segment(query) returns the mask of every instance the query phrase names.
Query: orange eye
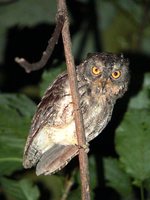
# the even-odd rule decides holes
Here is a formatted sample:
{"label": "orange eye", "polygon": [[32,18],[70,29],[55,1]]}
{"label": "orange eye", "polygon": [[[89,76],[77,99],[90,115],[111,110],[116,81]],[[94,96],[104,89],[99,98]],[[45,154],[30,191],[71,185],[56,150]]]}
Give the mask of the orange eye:
{"label": "orange eye", "polygon": [[94,75],[98,75],[102,73],[100,69],[94,66],[92,68],[92,72]]}
{"label": "orange eye", "polygon": [[111,76],[115,79],[117,79],[121,76],[121,72],[119,71],[116,71],[112,72]]}

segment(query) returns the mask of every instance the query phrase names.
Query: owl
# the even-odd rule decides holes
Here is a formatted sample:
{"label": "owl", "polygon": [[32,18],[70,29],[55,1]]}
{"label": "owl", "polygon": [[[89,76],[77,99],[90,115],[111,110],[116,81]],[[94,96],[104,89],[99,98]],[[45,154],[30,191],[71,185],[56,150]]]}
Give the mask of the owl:
{"label": "owl", "polygon": [[[25,146],[23,162],[24,168],[31,168],[32,166],[36,166],[36,174],[39,175],[43,174],[48,175],[52,174],[63,168],[71,159],[79,153],[79,148],[75,129],[74,112],[72,99],[68,77],[68,73],[64,72],[58,76],[51,86],[49,86],[37,108],[37,110],[33,118],[29,135]],[[116,54],[108,53],[94,53],[89,55],[81,64],[76,67],[76,72],[78,84],[78,88],[80,99],[80,107],[83,117],[83,122],[85,131],[86,141],[88,143],[101,133],[111,119],[113,109],[117,99],[123,96],[123,95],[127,90],[129,79],[128,60],[123,57],[123,55],[117,56]]]}

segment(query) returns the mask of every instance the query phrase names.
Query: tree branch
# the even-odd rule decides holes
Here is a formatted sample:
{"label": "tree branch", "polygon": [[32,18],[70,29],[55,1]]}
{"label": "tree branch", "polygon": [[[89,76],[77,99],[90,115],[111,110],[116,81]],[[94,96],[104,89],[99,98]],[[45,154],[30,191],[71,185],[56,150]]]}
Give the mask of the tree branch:
{"label": "tree branch", "polygon": [[80,172],[82,191],[82,200],[90,200],[90,196],[89,179],[88,160],[88,157],[84,147],[86,146],[86,140],[84,131],[83,120],[82,114],[80,108],[80,103],[78,90],[78,86],[77,82],[75,66],[74,61],[72,54],[71,47],[71,41],[69,27],[69,22],[66,4],[65,0],[58,0],[58,9],[64,11],[62,12],[66,13],[66,19],[62,30],[62,34],[64,46],[65,55],[66,59],[68,75],[69,79],[70,86],[72,98],[73,99],[74,113],[76,127],[76,131],[78,143],[79,147],[83,147],[81,148],[79,148],[79,158]]}
{"label": "tree branch", "polygon": [[75,67],[74,60],[72,55],[71,46],[71,41],[69,27],[69,22],[67,9],[65,0],[57,0],[58,4],[57,18],[57,22],[56,27],[53,34],[48,43],[49,43],[46,49],[47,50],[43,52],[43,55],[40,61],[35,63],[30,64],[30,63],[23,58],[15,58],[15,61],[21,65],[28,73],[42,68],[44,66],[51,55],[55,45],[58,41],[59,36],[62,29],[62,34],[66,61],[68,74],[71,92],[73,102],[74,110],[74,114],[76,129],[77,138],[79,147],[79,159],[80,171],[82,194],[82,200],[90,200],[90,195],[89,178],[88,161],[88,157],[86,151],[86,141],[83,123],[83,119],[82,114],[80,108],[80,101],[79,97],[77,80]]}
{"label": "tree branch", "polygon": [[65,17],[63,14],[58,11],[57,14],[57,21],[56,26],[51,38],[49,39],[47,48],[46,49],[43,53],[42,57],[41,57],[40,61],[34,63],[30,63],[26,60],[24,58],[20,58],[16,57],[15,60],[19,65],[20,63],[20,66],[24,68],[27,73],[30,73],[31,71],[35,71],[40,69],[44,67],[51,55],[55,46],[58,42],[59,37],[64,23]]}

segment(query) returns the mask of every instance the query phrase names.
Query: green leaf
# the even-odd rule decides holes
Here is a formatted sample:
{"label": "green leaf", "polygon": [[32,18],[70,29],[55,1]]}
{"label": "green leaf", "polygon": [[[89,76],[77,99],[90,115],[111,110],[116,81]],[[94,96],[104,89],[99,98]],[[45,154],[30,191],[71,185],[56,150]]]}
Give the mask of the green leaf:
{"label": "green leaf", "polygon": [[[99,23],[101,27],[101,30],[105,30],[106,29],[113,23],[114,17],[115,17],[117,13],[117,9],[114,4],[110,1],[103,0],[101,1],[97,0],[96,3],[97,13],[98,17],[98,21],[102,23]],[[99,9],[100,8],[102,9]]]}
{"label": "green leaf", "polygon": [[123,1],[125,0],[121,0],[117,1],[118,5],[122,11],[126,12],[126,15],[127,13],[129,17],[129,15],[133,17],[131,18],[134,18],[134,20],[140,23],[141,23],[141,19],[143,10],[142,11],[143,7],[142,9],[142,4],[138,3],[133,0],[129,0]]}
{"label": "green leaf", "polygon": [[146,27],[145,28],[143,31],[143,35],[142,42],[143,40],[142,45],[142,50],[145,54],[149,54],[150,52],[150,38],[149,40],[150,36],[150,26],[149,25]]}
{"label": "green leaf", "polygon": [[1,24],[4,25],[6,26],[4,27],[8,27],[16,25],[24,25],[22,26],[28,25],[32,26],[36,24],[36,23],[47,22],[52,22],[52,24],[55,20],[56,8],[56,1],[53,1],[45,0],[44,3],[39,0],[33,1],[35,0],[28,0],[24,1],[20,0],[10,4],[6,4],[5,6],[1,6],[0,9],[0,14]]}
{"label": "green leaf", "polygon": [[145,74],[144,80],[142,88],[138,94],[136,96],[132,97],[129,103],[129,108],[138,109],[150,108],[150,73],[146,73],[148,74]]}
{"label": "green leaf", "polygon": [[36,200],[38,199],[40,194],[39,195],[39,191],[37,187],[38,186],[33,186],[33,185],[29,180],[25,179],[21,180],[22,181],[17,181],[4,178],[1,178],[0,181],[1,181],[1,185],[4,191],[4,192],[8,199],[15,200]]}
{"label": "green leaf", "polygon": [[0,94],[0,114],[1,112],[0,119],[0,175],[5,174],[9,174],[14,170],[22,167],[22,161],[23,151],[25,143],[28,133],[30,125],[31,122],[30,122],[35,110],[35,104],[25,96],[24,95],[10,94]]}
{"label": "green leaf", "polygon": [[51,69],[48,71],[44,71],[44,73],[42,75],[42,80],[40,84],[40,96],[42,97],[45,91],[48,87],[49,86],[51,85],[54,80],[55,80],[58,75],[64,71],[66,66],[64,62],[63,64],[56,68]]}
{"label": "green leaf", "polygon": [[116,150],[120,156],[120,160],[123,164],[126,172],[135,179],[135,182],[139,182],[139,183],[145,180],[146,179],[150,178],[150,147],[149,143],[150,139],[150,110],[146,109],[129,109],[125,115],[123,120],[122,122],[116,131],[116,136],[115,140],[116,144]]}
{"label": "green leaf", "polygon": [[[102,33],[102,40],[104,45],[104,49],[105,51],[120,52],[131,49],[135,48],[135,40],[134,38],[137,31],[137,25],[135,21],[133,20],[132,22],[132,16],[131,18],[129,17],[127,18],[125,14],[120,11],[115,17],[112,24],[104,31]],[[127,36],[130,35],[130,38]]]}
{"label": "green leaf", "polygon": [[104,171],[105,177],[107,181],[107,185],[111,187],[117,191],[122,197],[127,197],[124,199],[132,200],[133,198],[133,194],[131,181],[129,175],[125,173],[121,167],[120,163],[117,159],[111,158],[105,158],[103,159],[104,163]]}
{"label": "green leaf", "polygon": [[91,52],[95,52],[96,50],[96,49],[94,45],[94,36],[90,30],[86,31],[86,39],[83,43],[83,39],[85,36],[85,26],[87,25],[83,25],[83,29],[82,27],[81,29],[73,38],[73,55],[74,53],[75,57],[78,57],[78,55],[80,59],[86,58],[87,54]]}

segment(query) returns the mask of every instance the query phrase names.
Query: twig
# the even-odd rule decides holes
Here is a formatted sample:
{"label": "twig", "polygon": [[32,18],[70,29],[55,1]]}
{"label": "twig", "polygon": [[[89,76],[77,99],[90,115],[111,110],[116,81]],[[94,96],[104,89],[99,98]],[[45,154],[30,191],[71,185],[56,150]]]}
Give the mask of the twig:
{"label": "twig", "polygon": [[[74,114],[76,127],[76,131],[78,143],[79,147],[83,147],[86,146],[86,140],[85,136],[83,123],[83,119],[80,108],[79,108],[80,103],[79,98],[78,88],[76,74],[75,68],[74,61],[71,50],[71,41],[69,27],[69,23],[67,9],[65,0],[58,0],[58,9],[64,11],[66,14],[66,18],[62,31],[62,35],[66,60],[70,86],[72,97],[74,104],[73,103],[74,109]],[[89,180],[88,161],[87,153],[86,153],[84,148],[79,148],[79,156],[80,172],[82,191],[82,200],[90,200],[90,195]]]}
{"label": "twig", "polygon": [[19,65],[20,63],[20,66],[24,68],[27,73],[30,73],[31,71],[35,71],[40,69],[44,67],[51,55],[55,46],[58,42],[59,36],[61,32],[64,22],[65,18],[65,17],[66,16],[62,15],[58,10],[57,15],[57,21],[55,29],[52,35],[52,36],[48,42],[48,45],[46,49],[43,53],[42,57],[41,57],[40,61],[34,63],[30,63],[26,60],[24,58],[20,58],[16,57],[15,60]]}
{"label": "twig", "polygon": [[70,191],[72,187],[74,182],[73,181],[71,176],[71,179],[67,180],[66,187],[65,188],[65,192],[64,190],[63,195],[61,199],[62,200],[66,200],[68,197]]}

